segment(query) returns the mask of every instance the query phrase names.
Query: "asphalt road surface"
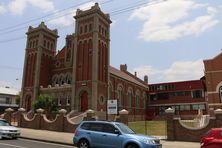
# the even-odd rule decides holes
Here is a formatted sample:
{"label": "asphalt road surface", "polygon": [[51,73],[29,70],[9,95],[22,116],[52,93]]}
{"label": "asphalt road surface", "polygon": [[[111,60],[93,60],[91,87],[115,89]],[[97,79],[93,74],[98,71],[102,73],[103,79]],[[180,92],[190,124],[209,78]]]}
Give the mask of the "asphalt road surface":
{"label": "asphalt road surface", "polygon": [[0,140],[0,148],[74,148],[74,146],[71,146],[58,144],[43,142],[31,140],[23,139],[18,138],[17,140],[9,139],[4,139]]}
{"label": "asphalt road surface", "polygon": [[[7,139],[0,140],[0,148],[74,148],[76,147],[72,146],[58,144],[43,142],[32,140],[30,140],[18,138],[17,140],[10,140],[12,139],[5,140]],[[161,141],[163,148],[196,148],[200,148],[200,144],[196,142],[187,142],[169,141],[165,141],[163,140]]]}

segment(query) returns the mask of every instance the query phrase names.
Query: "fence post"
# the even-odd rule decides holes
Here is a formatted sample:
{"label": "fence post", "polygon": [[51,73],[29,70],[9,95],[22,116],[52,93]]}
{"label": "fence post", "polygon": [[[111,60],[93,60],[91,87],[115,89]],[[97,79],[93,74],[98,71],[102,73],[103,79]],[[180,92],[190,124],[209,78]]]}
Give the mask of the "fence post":
{"label": "fence post", "polygon": [[[64,123],[65,114],[67,113],[67,110],[63,109],[60,109],[59,112],[59,116],[57,120],[59,120],[58,124],[59,123],[60,124],[56,126],[58,126],[61,125],[62,127],[61,131],[64,132],[65,126],[64,128],[65,124],[64,126],[65,121]],[[56,121],[56,123],[57,123],[57,122]]]}
{"label": "fence post", "polygon": [[123,109],[124,110],[119,111],[120,122],[124,123],[124,124],[128,125],[128,116],[129,112],[127,110]]}
{"label": "fence post", "polygon": [[216,119],[216,127],[221,127],[222,123],[222,109],[218,109],[214,111]]}
{"label": "fence post", "polygon": [[174,119],[173,121],[174,116],[174,112],[176,112],[171,108],[169,108],[165,110],[167,123],[167,139],[170,140],[175,140],[175,134]]}
{"label": "fence post", "polygon": [[23,108],[19,108],[18,110],[17,117],[18,127],[22,127],[23,125],[22,126],[23,122],[22,124],[23,117],[23,114],[26,110]]}
{"label": "fence post", "polygon": [[[41,124],[43,116],[42,115],[44,111],[45,110],[40,108],[36,110],[37,114],[36,119],[37,120],[35,124],[38,124],[35,126],[37,129],[41,129],[42,125]],[[44,121],[44,120],[43,119],[43,121]]]}
{"label": "fence post", "polygon": [[88,109],[86,112],[86,117],[82,120],[95,120],[95,111],[94,110]]}
{"label": "fence post", "polygon": [[11,125],[12,112],[15,111],[11,108],[7,108],[6,110],[5,108],[5,112],[4,119],[7,120]]}

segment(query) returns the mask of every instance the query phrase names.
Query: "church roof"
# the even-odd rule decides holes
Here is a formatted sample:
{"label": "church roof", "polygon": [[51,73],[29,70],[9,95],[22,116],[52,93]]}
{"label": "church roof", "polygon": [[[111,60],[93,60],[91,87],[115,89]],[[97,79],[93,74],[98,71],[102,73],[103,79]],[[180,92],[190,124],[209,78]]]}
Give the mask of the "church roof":
{"label": "church roof", "polygon": [[66,46],[65,46],[61,49],[63,50],[60,50],[56,56],[58,57],[56,58],[62,59],[60,58],[65,58],[65,52]]}
{"label": "church roof", "polygon": [[137,78],[131,74],[132,75],[125,73],[127,72],[124,72],[115,68],[111,66],[110,67],[110,73],[116,76],[131,82],[146,88],[148,87],[148,83],[147,86],[144,81],[144,83],[140,82],[143,81],[138,79],[140,78]]}

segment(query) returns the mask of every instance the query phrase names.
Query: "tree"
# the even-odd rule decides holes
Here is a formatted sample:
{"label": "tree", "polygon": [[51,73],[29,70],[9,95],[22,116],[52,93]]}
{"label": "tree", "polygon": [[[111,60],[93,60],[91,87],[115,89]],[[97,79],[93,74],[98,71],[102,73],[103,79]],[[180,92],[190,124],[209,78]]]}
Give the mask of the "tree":
{"label": "tree", "polygon": [[37,99],[33,102],[33,106],[35,110],[40,108],[44,109],[46,114],[56,113],[58,110],[57,106],[54,99],[53,100],[52,96],[48,95],[43,94],[45,95],[39,95]]}
{"label": "tree", "polygon": [[20,105],[20,101],[21,99],[20,92],[16,97],[16,104],[19,105]]}

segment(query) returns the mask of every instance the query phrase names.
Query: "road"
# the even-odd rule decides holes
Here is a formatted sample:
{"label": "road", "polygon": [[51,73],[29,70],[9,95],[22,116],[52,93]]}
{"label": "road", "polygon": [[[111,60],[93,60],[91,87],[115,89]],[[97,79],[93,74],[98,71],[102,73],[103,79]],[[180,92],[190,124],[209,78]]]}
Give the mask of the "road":
{"label": "road", "polygon": [[[74,148],[76,147],[72,146],[58,144],[43,142],[32,140],[30,140],[18,138],[17,140],[0,140],[0,148]],[[179,148],[177,147],[184,148],[200,148],[200,144],[195,142],[185,142],[171,141],[167,141],[163,140],[161,141],[163,148]]]}
{"label": "road", "polygon": [[0,140],[0,148],[75,148],[74,146],[70,146],[66,145],[56,144],[43,142],[31,140],[23,139],[18,138],[17,140],[6,139]]}

